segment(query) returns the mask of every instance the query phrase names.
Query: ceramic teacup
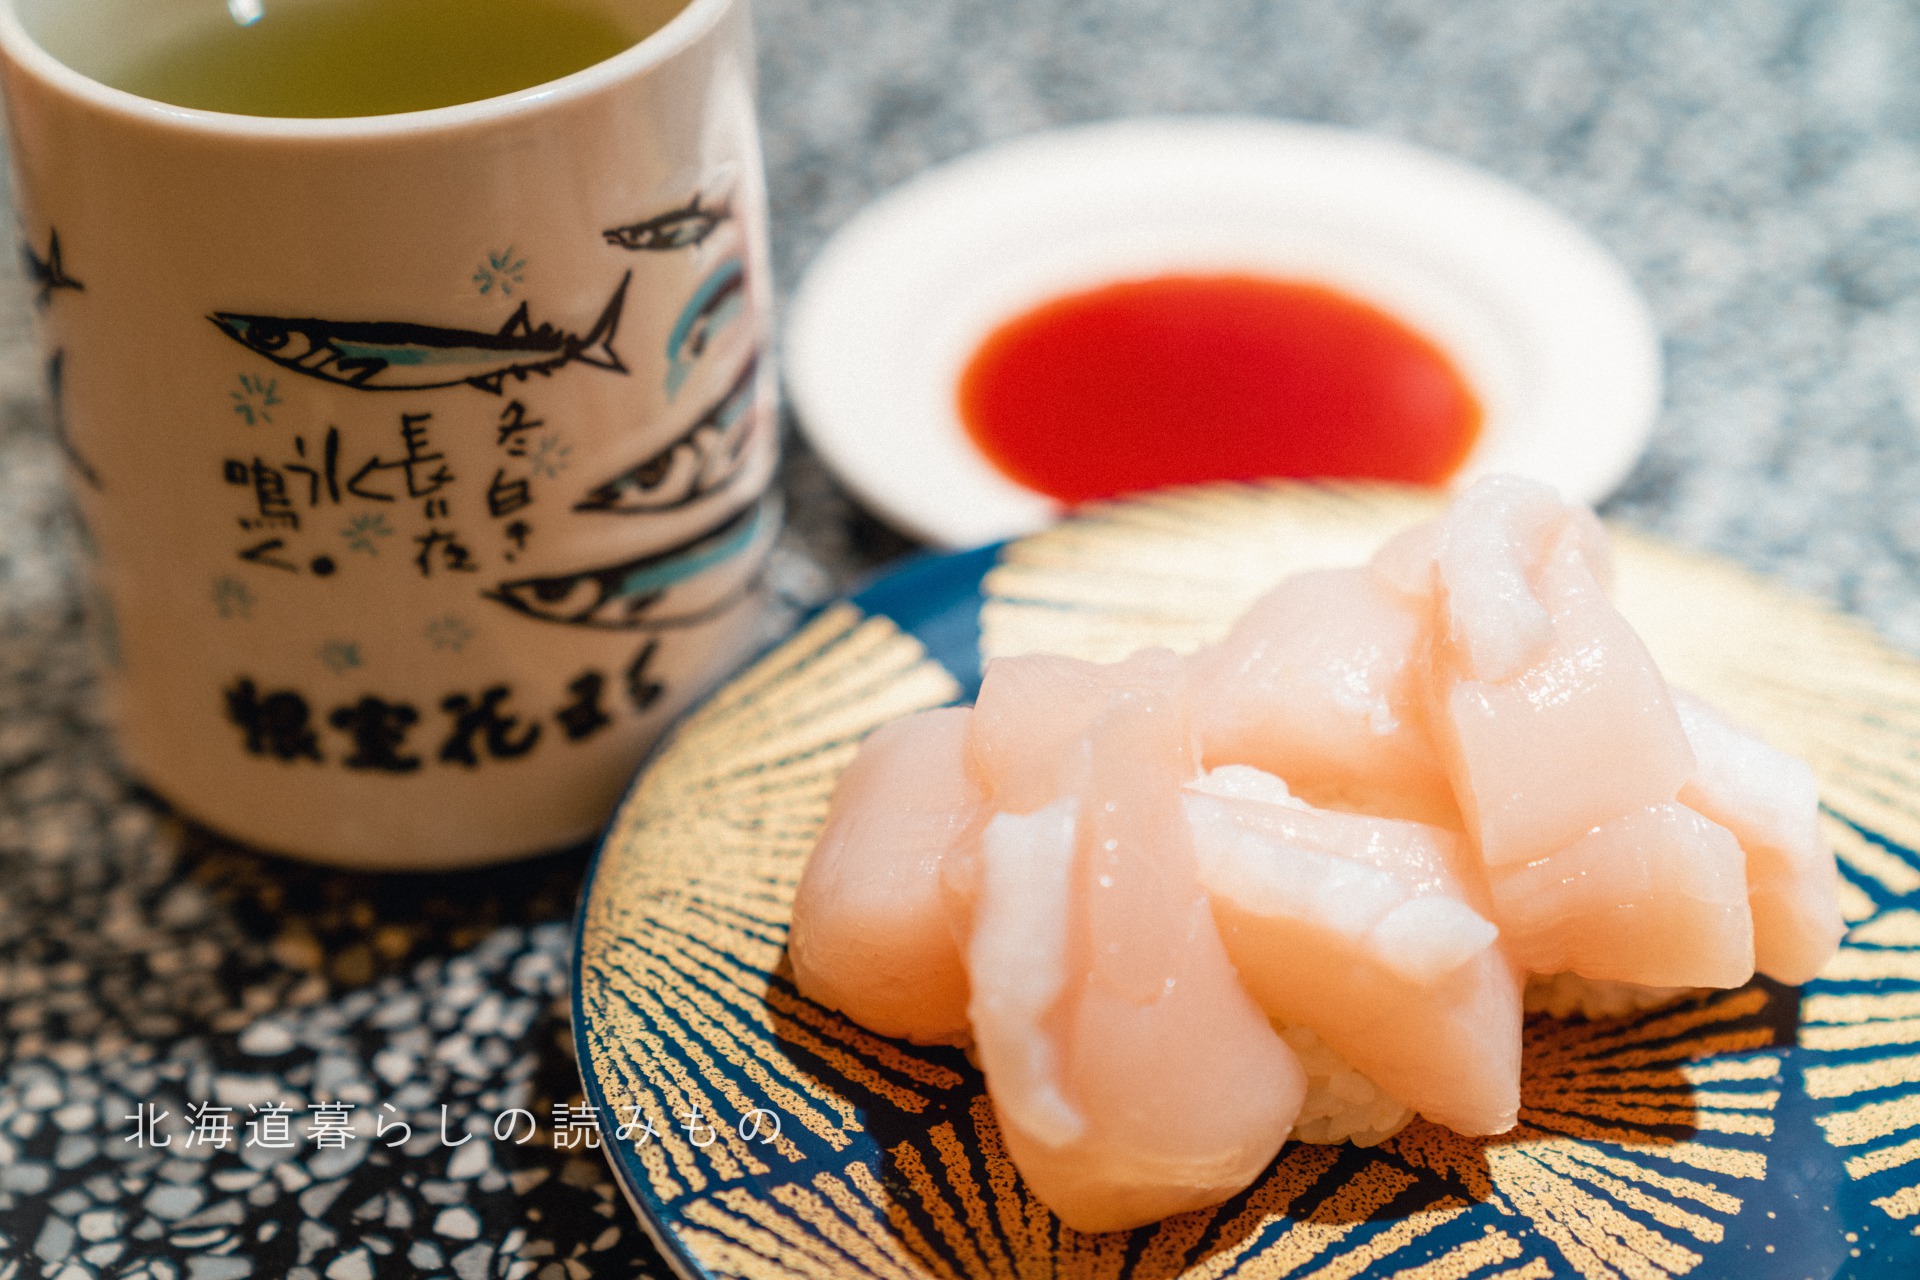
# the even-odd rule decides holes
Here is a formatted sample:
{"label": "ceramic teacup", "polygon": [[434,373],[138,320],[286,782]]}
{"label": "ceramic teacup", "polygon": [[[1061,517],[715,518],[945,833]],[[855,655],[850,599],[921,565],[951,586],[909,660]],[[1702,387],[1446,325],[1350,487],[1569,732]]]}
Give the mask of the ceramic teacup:
{"label": "ceramic teacup", "polygon": [[[610,61],[533,90],[446,109],[354,119],[268,119],[184,110],[128,95],[75,70],[103,48],[225,0],[0,0],[0,33],[20,233],[34,279],[56,421],[87,543],[110,701],[130,766],[189,816],[257,846],[338,864],[394,869],[467,865],[557,847],[593,834],[648,745],[675,713],[734,664],[756,634],[759,574],[780,520],[767,488],[776,460],[763,170],[756,133],[750,20],[740,0],[694,0],[666,26]],[[627,0],[588,0],[618,20]]]}

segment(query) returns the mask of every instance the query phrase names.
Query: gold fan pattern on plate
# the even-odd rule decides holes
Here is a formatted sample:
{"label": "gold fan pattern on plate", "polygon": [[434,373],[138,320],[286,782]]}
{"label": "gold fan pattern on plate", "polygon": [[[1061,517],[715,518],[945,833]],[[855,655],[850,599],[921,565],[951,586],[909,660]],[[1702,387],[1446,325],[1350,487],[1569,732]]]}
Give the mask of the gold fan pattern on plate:
{"label": "gold fan pattern on plate", "polygon": [[[837,605],[737,679],[680,727],[623,806],[600,856],[583,915],[578,997],[585,1071],[598,1088],[625,1185],[673,1258],[711,1274],[775,1278],[1281,1277],[1506,1280],[1686,1276],[1728,1249],[1737,1225],[1755,1276],[1772,1274],[1747,1252],[1778,1213],[1778,1230],[1831,1232],[1834,1266],[1854,1246],[1827,1221],[1800,1225],[1767,1178],[1795,1114],[1885,1226],[1903,1236],[1920,1208],[1920,916],[1901,900],[1920,890],[1920,868],[1905,851],[1920,844],[1920,668],[1858,627],[1730,568],[1617,530],[1618,598],[1674,681],[1711,698],[1816,765],[1842,865],[1845,914],[1859,925],[1826,976],[1803,994],[1762,983],[1618,1022],[1529,1024],[1522,1125],[1496,1140],[1469,1140],[1420,1122],[1373,1150],[1292,1145],[1252,1190],[1227,1204],[1122,1235],[1086,1237],[1062,1226],[1019,1184],[975,1076],[956,1053],[880,1039],[795,993],[783,957],[792,894],[838,774],[871,727],[959,696],[956,681],[891,621]],[[1296,570],[1361,562],[1386,535],[1436,509],[1431,499],[1395,490],[1279,484],[1210,487],[1115,504],[1009,548],[986,582],[981,645],[987,657],[1039,649],[1110,660],[1152,643],[1188,650],[1217,636],[1267,585]]]}

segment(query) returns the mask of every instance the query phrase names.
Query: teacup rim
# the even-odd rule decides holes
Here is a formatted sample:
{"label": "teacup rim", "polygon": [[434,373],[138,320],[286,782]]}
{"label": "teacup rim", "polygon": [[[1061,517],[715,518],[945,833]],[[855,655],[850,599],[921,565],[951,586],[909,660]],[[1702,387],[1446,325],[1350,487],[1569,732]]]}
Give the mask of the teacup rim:
{"label": "teacup rim", "polygon": [[691,0],[663,26],[616,55],[571,74],[506,94],[449,106],[402,113],[343,117],[274,117],[212,111],[169,104],[118,89],[76,70],[52,54],[29,32],[17,13],[17,0],[0,0],[0,52],[13,67],[38,79],[59,94],[135,122],[233,138],[328,142],[353,139],[397,138],[487,124],[589,96],[663,64],[707,35],[739,0]]}

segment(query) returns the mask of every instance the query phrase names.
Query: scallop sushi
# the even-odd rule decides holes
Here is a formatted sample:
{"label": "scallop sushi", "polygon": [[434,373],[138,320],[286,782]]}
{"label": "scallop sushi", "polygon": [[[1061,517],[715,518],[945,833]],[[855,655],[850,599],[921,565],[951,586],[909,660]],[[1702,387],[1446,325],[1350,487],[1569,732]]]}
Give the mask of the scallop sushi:
{"label": "scallop sushi", "polygon": [[[1069,1225],[1083,1231],[1117,1230],[1219,1202],[1249,1185],[1285,1142],[1305,1096],[1306,1073],[1241,984],[1219,937],[1199,875],[1179,787],[1197,771],[1179,661],[1166,651],[1149,651],[1110,668],[1050,658],[997,660],[987,671],[973,728],[976,759],[1016,762],[1038,743],[1058,762],[1051,800],[1028,812],[1002,811],[985,824],[975,856],[954,860],[955,900],[968,905],[965,952],[975,1050],[1012,1157],[1032,1189]],[[1020,716],[991,714],[1014,695]]]}
{"label": "scallop sushi", "polygon": [[984,819],[984,793],[967,766],[966,741],[972,713],[963,707],[917,713],[870,733],[838,783],[823,831],[797,889],[788,949],[797,987],[812,1000],[838,1010],[875,1032],[925,1043],[963,1043],[969,1038],[967,977],[942,890],[942,864],[949,850]]}
{"label": "scallop sushi", "polygon": [[1222,641],[1194,656],[1190,666],[1196,715],[1206,765],[1241,764],[1284,778],[1292,792],[1319,805],[1459,826],[1449,782],[1428,728],[1424,675],[1429,655],[1425,602],[1402,595],[1367,568],[1307,572],[1287,580],[1257,601]]}
{"label": "scallop sushi", "polygon": [[1832,958],[1844,929],[1811,770],[1697,700],[1675,694],[1610,596],[1610,547],[1598,520],[1534,482],[1499,476],[1474,485],[1441,517],[1403,532],[1362,568],[1304,574],[1274,586],[1220,642],[1187,659],[1154,649],[1110,665],[1039,653],[990,663],[974,708],[923,713],[873,733],[844,774],[797,894],[789,947],[799,989],[876,1031],[921,1042],[969,1043],[1013,1162],[1033,1192],[1074,1229],[1115,1231],[1223,1201],[1251,1184],[1287,1140],[1380,1142],[1416,1113],[1466,1135],[1505,1133],[1519,1117],[1523,1011],[1536,992],[1557,1007],[1623,1012],[1692,988],[1740,986],[1758,969],[1784,982],[1807,981]]}
{"label": "scallop sushi", "polygon": [[1730,831],[1676,802],[1698,767],[1668,687],[1642,642],[1606,594],[1611,569],[1604,531],[1589,511],[1564,504],[1544,485],[1511,477],[1494,477],[1478,482],[1455,502],[1433,539],[1433,664],[1430,691],[1436,737],[1471,837],[1487,868],[1495,917],[1515,958],[1530,971],[1662,987],[1737,987],[1753,974],[1754,950],[1743,855]]}
{"label": "scallop sushi", "polygon": [[1698,766],[1679,796],[1680,803],[1730,831],[1743,849],[1758,971],[1786,984],[1811,982],[1834,956],[1847,929],[1838,906],[1838,874],[1834,857],[1820,830],[1818,793],[1812,770],[1805,762],[1780,751],[1696,698],[1678,692],[1675,702]]}
{"label": "scallop sushi", "polygon": [[[1499,930],[1487,917],[1478,866],[1456,833],[1423,824],[1317,810],[1292,797],[1280,779],[1238,765],[1220,769],[1188,787],[1184,803],[1200,858],[1201,878],[1229,953],[1249,991],[1269,1016],[1290,1027],[1304,1027],[1390,1099],[1460,1133],[1483,1135],[1505,1132],[1517,1121],[1520,1100],[1521,990],[1519,970],[1497,944]],[[1387,1136],[1358,1130],[1362,1139]]]}

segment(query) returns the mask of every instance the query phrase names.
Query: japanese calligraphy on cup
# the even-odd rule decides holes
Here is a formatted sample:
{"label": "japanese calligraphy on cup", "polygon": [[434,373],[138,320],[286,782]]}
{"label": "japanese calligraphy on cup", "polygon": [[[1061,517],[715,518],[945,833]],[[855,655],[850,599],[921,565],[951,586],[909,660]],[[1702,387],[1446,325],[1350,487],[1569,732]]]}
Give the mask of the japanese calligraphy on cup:
{"label": "japanese calligraphy on cup", "polygon": [[[743,1],[694,0],[665,27],[615,58],[546,86],[461,107],[359,119],[265,119],[166,107],[110,88],[75,70],[105,46],[225,0],[0,0],[0,36],[23,250],[33,275],[56,421],[82,523],[119,742],[132,768],[191,817],[254,845],[337,864],[383,868],[467,865],[555,848],[593,835],[653,737],[754,642],[761,571],[780,522],[767,488],[776,463],[764,184],[754,112],[751,32]],[[638,0],[590,0],[616,20]]]}

